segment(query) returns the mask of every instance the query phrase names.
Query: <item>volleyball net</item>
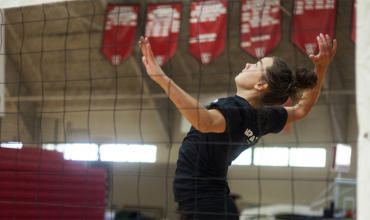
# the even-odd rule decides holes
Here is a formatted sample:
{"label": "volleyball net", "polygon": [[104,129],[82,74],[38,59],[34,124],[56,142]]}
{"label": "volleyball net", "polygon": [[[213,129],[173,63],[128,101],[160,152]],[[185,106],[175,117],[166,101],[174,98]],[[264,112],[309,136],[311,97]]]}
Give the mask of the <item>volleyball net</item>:
{"label": "volleyball net", "polygon": [[[253,63],[265,56],[280,56],[294,69],[298,67],[314,68],[307,55],[317,51],[313,36],[322,31],[338,39],[338,51],[328,70],[319,100],[307,118],[283,129],[282,133],[269,135],[260,139],[259,143],[241,154],[229,169],[228,182],[242,219],[292,219],[300,217],[343,218],[356,216],[356,208],[366,201],[356,199],[356,176],[368,154],[361,154],[365,159],[357,159],[359,151],[358,136],[366,134],[366,128],[358,130],[357,115],[367,110],[366,98],[360,99],[357,93],[366,94],[366,76],[356,79],[363,87],[355,87],[355,67],[366,73],[366,56],[356,54],[363,59],[355,60],[355,46],[366,48],[366,37],[354,36],[356,24],[355,2],[351,0],[241,1],[124,1],[87,0],[83,1],[25,1],[21,3],[0,1],[1,14],[0,67],[0,143],[0,217],[10,219],[113,219],[126,218],[177,219],[178,215],[172,192],[172,184],[179,147],[190,126],[161,89],[145,73],[137,43],[141,35],[149,36],[157,60],[168,75],[182,88],[205,106],[217,98],[230,96],[235,93],[234,77],[244,68],[246,62]],[[360,120],[367,126],[367,117]]]}

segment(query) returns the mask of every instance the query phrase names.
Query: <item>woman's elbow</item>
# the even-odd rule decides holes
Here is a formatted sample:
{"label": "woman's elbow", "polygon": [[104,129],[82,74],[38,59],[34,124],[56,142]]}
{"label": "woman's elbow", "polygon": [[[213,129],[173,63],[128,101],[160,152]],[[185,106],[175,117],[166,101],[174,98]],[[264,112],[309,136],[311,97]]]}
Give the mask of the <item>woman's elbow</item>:
{"label": "woman's elbow", "polygon": [[295,112],[295,114],[296,120],[300,120],[304,118],[309,114],[309,110],[305,109],[301,109]]}
{"label": "woman's elbow", "polygon": [[308,112],[303,109],[299,108],[294,108],[295,107],[291,108],[288,108],[288,116],[287,123],[292,123],[298,121],[302,119],[308,115]]}

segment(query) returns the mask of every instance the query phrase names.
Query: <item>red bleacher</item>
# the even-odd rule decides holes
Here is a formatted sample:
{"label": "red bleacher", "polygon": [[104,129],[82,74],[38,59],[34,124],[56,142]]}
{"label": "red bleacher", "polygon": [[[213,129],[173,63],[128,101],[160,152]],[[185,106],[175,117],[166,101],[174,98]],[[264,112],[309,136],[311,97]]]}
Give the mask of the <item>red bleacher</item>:
{"label": "red bleacher", "polygon": [[64,160],[63,154],[55,151],[50,151],[28,147],[20,149],[16,149],[0,148],[0,219],[43,219],[47,220],[58,219],[76,219],[103,220],[105,211],[106,199],[106,189],[107,179],[106,170],[86,167],[83,162]]}

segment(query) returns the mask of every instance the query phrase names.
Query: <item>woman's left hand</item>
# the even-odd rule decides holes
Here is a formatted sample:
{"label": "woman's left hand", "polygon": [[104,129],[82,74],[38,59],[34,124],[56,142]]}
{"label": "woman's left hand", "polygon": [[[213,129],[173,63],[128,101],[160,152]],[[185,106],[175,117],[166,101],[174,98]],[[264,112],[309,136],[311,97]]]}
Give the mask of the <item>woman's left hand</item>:
{"label": "woman's left hand", "polygon": [[328,34],[325,35],[321,33],[317,38],[317,42],[319,46],[319,53],[316,55],[309,55],[309,57],[313,62],[315,64],[316,68],[325,68],[329,65],[333,58],[336,52],[337,47],[337,43],[336,39],[332,40]]}

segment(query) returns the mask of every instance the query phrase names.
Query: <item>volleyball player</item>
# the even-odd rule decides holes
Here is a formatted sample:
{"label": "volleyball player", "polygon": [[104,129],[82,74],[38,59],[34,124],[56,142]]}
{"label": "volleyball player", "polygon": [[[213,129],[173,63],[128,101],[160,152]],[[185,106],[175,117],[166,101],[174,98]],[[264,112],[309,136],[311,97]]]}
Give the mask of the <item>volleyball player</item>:
{"label": "volleyball player", "polygon": [[[336,40],[332,40],[328,35],[321,34],[316,38],[320,49],[318,54],[309,56],[315,66],[314,71],[299,69],[292,73],[286,63],[277,57],[266,57],[253,64],[247,63],[242,71],[235,77],[236,95],[225,98],[220,98],[213,102],[206,108],[179,87],[164,73],[156,61],[147,38],[141,37],[139,45],[143,54],[142,60],[148,74],[156,83],[160,85],[181,113],[192,125],[190,130],[184,139],[179,151],[174,181],[174,191],[175,201],[179,203],[179,210],[183,219],[239,219],[237,209],[230,196],[227,181],[227,171],[231,163],[240,153],[256,143],[260,137],[269,133],[276,133],[282,130],[284,126],[305,117],[314,105],[319,95],[322,82],[329,64],[335,54],[337,45]],[[295,105],[291,107],[281,107],[290,97],[295,101]],[[302,94],[299,98],[297,94]]]}

